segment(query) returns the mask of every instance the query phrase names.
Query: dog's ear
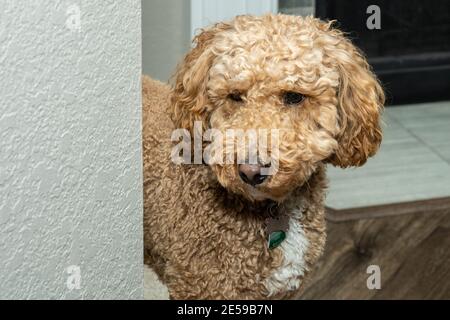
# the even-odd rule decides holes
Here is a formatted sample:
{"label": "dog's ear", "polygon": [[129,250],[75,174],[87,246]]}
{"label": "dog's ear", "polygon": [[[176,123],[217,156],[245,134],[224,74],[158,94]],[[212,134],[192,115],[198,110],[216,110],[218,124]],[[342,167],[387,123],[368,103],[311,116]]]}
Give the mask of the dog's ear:
{"label": "dog's ear", "polygon": [[171,94],[171,115],[176,127],[188,129],[192,133],[194,121],[202,121],[205,129],[206,124],[208,100],[206,90],[209,70],[215,57],[213,46],[214,39],[218,33],[231,28],[230,24],[219,23],[203,31],[193,39],[194,46],[185,57],[183,62],[177,68],[174,87]]}
{"label": "dog's ear", "polygon": [[338,104],[339,124],[340,130],[337,138],[338,142],[338,147],[334,154],[329,158],[329,162],[338,167],[360,166],[364,164],[370,156],[374,155],[378,149],[382,138],[382,132],[380,122],[380,116],[383,109],[384,99],[384,94],[379,82],[371,70],[364,56],[349,40],[345,38],[341,32],[333,30],[339,41],[336,45],[336,48],[331,50],[330,55],[337,64],[340,80],[338,92]]}

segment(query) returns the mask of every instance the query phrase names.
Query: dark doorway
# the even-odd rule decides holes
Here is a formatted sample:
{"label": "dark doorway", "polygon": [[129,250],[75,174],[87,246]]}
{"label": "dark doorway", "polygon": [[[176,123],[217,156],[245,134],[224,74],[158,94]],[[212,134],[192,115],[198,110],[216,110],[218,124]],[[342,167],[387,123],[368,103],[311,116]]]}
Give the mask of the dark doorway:
{"label": "dark doorway", "polygon": [[[450,99],[450,1],[444,0],[425,1],[417,0],[402,1],[376,0],[316,0],[316,16],[326,20],[338,20],[337,27],[349,33],[349,37],[364,51],[386,90],[388,104],[400,104],[444,100]],[[369,30],[366,25],[367,18],[372,14],[365,12],[370,5],[378,5],[381,12],[381,29]]]}

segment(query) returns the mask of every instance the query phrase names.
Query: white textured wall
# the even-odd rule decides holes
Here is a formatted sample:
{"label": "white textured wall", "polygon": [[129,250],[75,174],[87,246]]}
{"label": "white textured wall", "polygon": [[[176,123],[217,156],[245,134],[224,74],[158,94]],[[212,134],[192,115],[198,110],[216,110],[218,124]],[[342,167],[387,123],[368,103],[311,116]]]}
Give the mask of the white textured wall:
{"label": "white textured wall", "polygon": [[[0,298],[142,298],[142,198],[140,110],[141,38],[141,15],[140,0],[114,1],[0,0],[0,265]],[[67,276],[66,267],[77,264],[81,269],[81,289],[69,290],[66,284]],[[81,14],[80,27],[77,31],[76,11],[67,11],[72,4],[78,5]]]}

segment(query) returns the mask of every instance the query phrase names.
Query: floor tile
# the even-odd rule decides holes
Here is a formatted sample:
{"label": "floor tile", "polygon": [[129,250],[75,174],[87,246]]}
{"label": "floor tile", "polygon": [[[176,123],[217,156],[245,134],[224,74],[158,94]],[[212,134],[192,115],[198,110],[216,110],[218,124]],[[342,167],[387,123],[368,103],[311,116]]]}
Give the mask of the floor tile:
{"label": "floor tile", "polygon": [[376,156],[371,159],[362,168],[344,169],[329,167],[328,172],[330,183],[327,199],[327,205],[335,209],[344,209],[429,199],[450,196],[450,102],[438,102],[440,103],[425,104],[387,108],[383,117],[384,121],[384,136],[382,145]]}

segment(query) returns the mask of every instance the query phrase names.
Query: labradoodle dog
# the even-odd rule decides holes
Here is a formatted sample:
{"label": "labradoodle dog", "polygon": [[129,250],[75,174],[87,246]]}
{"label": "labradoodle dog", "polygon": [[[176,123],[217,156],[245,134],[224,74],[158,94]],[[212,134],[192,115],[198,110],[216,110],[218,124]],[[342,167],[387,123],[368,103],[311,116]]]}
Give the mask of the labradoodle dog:
{"label": "labradoodle dog", "polygon": [[[178,68],[174,85],[170,87],[144,76],[142,81],[143,93],[144,220],[145,260],[168,288],[172,299],[269,299],[290,298],[299,294],[309,273],[322,253],[326,237],[324,202],[326,184],[325,169],[327,164],[344,167],[363,165],[377,150],[381,141],[380,116],[384,101],[383,90],[362,54],[339,30],[334,29],[331,22],[323,22],[315,18],[281,15],[267,15],[262,17],[240,16],[227,23],[219,23],[202,31],[194,40],[195,44]],[[268,157],[258,157],[256,163],[247,163],[211,161],[183,162],[174,161],[174,146],[180,142],[176,129],[181,129],[184,137],[194,140],[197,131],[213,129],[225,136],[228,129],[278,131],[277,150],[266,145],[267,153],[277,166],[272,174],[262,171],[269,166]],[[229,161],[240,151],[248,158],[250,153],[233,139],[224,143],[223,154]],[[202,149],[213,143],[203,138],[200,144]],[[190,161],[195,146],[185,150]],[[246,137],[244,145],[250,145]]]}

